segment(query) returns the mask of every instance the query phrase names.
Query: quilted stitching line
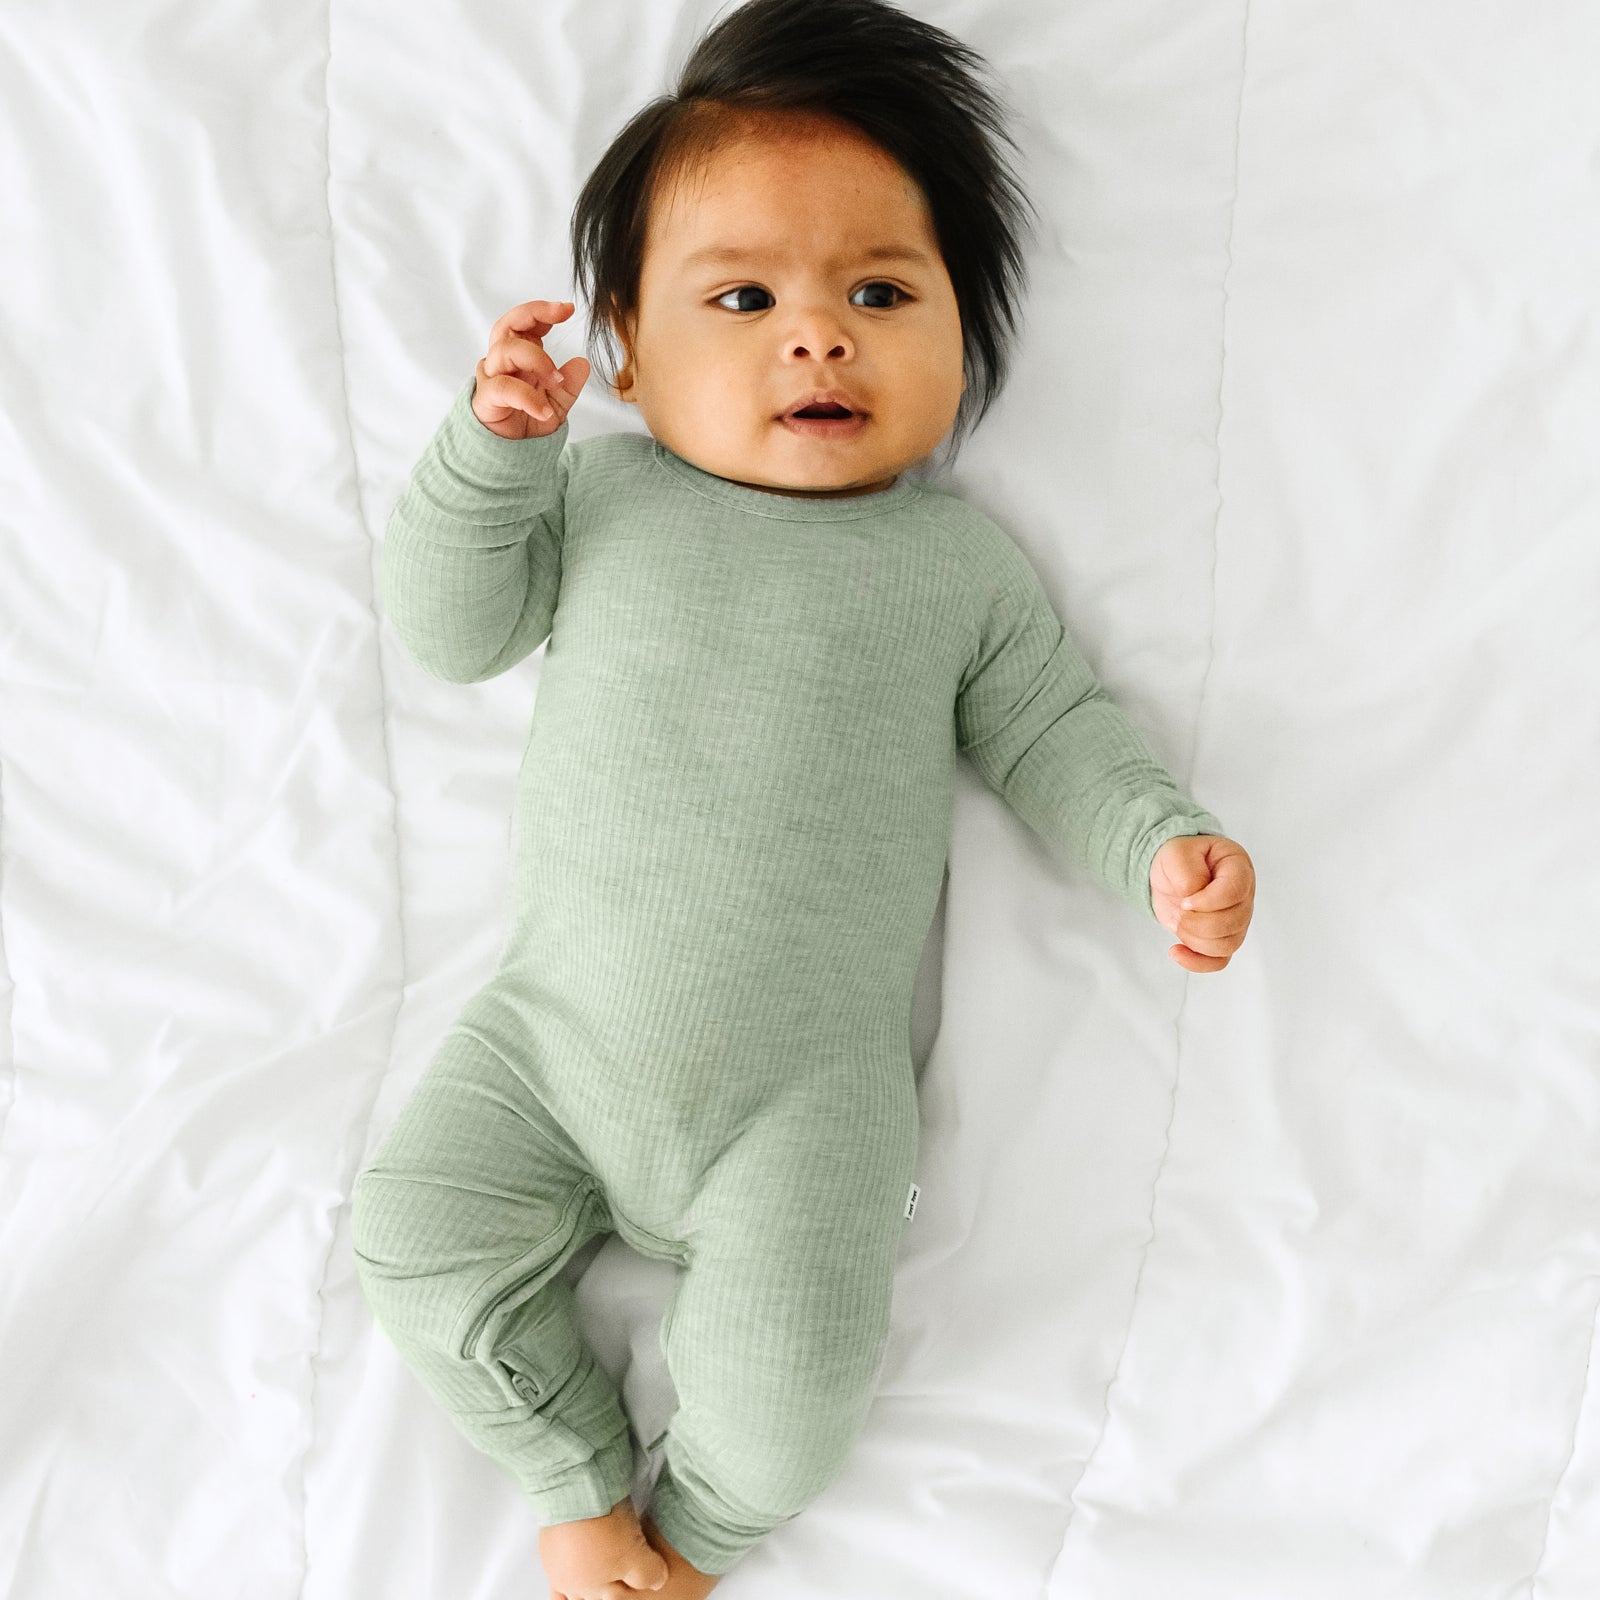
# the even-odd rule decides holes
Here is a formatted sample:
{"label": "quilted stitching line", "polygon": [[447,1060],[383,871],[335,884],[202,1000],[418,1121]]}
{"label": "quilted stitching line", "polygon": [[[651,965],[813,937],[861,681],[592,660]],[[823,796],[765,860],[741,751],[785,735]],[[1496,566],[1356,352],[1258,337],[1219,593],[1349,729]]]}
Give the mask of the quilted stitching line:
{"label": "quilted stitching line", "polygon": [[1529,1600],[1534,1600],[1548,1551],[1551,1528],[1554,1521],[1555,1505],[1578,1452],[1579,1437],[1582,1431],[1585,1403],[1589,1390],[1596,1341],[1600,1339],[1600,1301],[1597,1301],[1595,1315],[1591,1322],[1591,1332],[1582,1381],[1579,1388],[1573,1425],[1572,1439],[1567,1458],[1553,1483],[1538,1555],[1528,1578]]}
{"label": "quilted stitching line", "polygon": [[17,1058],[17,1045],[14,1022],[15,984],[7,962],[4,932],[4,848],[5,828],[3,798],[4,764],[0,759],[0,984],[6,996],[4,1025],[5,1057],[0,1063],[0,1069],[9,1068],[5,1075],[9,1085],[9,1093],[0,1106],[0,1147],[2,1147],[11,1109],[16,1100],[20,1069]]}
{"label": "quilted stitching line", "polygon": [[[1228,283],[1233,269],[1233,233],[1238,201],[1240,132],[1247,74],[1250,3],[1245,0],[1241,22],[1241,65],[1235,123],[1234,176],[1221,287],[1223,300],[1220,335],[1216,441],[1215,446],[1217,503],[1213,521],[1211,589],[1212,610],[1207,663],[1196,704],[1194,749],[1207,687],[1215,657],[1216,577],[1217,540],[1223,506],[1221,448],[1224,411],[1227,340]],[[1052,1572],[1060,1562],[1076,1510],[1076,1493],[1086,1479],[1111,1423],[1111,1395],[1120,1377],[1131,1341],[1144,1274],[1153,1248],[1156,1231],[1156,1213],[1162,1179],[1169,1156],[1181,1082],[1181,1024],[1188,993],[1187,982],[1173,1024],[1174,1062],[1172,1082],[1172,1104],[1151,1188],[1150,1226],[1135,1278],[1123,1341],[1104,1395],[1105,1412],[1099,1432],[1086,1455],[1077,1481],[1068,1494],[1068,1519]]]}
{"label": "quilted stitching line", "polygon": [[[353,1169],[342,1186],[346,1198],[336,1212],[329,1248],[317,1280],[318,1316],[316,1342],[308,1357],[308,1421],[306,1443],[300,1459],[300,1534],[303,1561],[297,1592],[303,1596],[308,1573],[306,1466],[317,1441],[317,1374],[327,1307],[327,1282],[340,1229],[340,1216],[350,1210],[350,1191],[371,1136],[371,1127],[379,1098],[392,1066],[407,969],[403,911],[405,901],[398,829],[398,799],[389,734],[389,688],[384,668],[375,577],[366,598],[373,617],[372,644],[379,691],[379,730],[385,780],[390,790],[399,968],[393,1014],[383,1068],[374,1084]],[[324,202],[328,225],[328,262],[330,303],[340,357],[338,371],[341,386],[348,455],[353,475],[358,519],[370,545],[375,545],[372,519],[365,504],[351,411],[346,346],[340,313],[337,230],[331,192],[331,107],[330,84],[334,27],[333,0],[329,0],[326,9],[324,84]]]}

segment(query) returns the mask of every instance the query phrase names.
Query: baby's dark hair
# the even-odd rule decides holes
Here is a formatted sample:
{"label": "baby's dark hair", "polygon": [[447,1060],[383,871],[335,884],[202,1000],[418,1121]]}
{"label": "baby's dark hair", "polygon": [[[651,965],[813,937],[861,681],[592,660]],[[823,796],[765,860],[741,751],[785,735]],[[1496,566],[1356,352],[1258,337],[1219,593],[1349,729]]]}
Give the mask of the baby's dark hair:
{"label": "baby's dark hair", "polygon": [[674,92],[650,102],[619,132],[588,176],[570,223],[574,279],[590,306],[589,359],[614,384],[616,366],[595,361],[602,340],[608,364],[618,354],[615,328],[637,311],[650,202],[660,176],[710,154],[751,112],[799,111],[833,115],[873,140],[912,177],[929,203],[932,225],[959,307],[966,381],[951,436],[953,450],[982,419],[1005,383],[1025,278],[1022,234],[1034,209],[1001,147],[1018,148],[1006,129],[1003,102],[982,80],[983,58],[955,38],[881,0],[748,0],[704,34],[683,66]]}

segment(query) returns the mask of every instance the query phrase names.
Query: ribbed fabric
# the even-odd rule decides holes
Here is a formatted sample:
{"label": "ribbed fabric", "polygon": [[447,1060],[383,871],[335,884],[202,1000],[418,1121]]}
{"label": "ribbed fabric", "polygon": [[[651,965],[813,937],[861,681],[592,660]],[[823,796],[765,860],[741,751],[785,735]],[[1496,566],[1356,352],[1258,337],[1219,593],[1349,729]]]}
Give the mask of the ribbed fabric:
{"label": "ribbed fabric", "polygon": [[[719,1572],[836,1477],[865,1413],[888,1325],[892,1262],[916,1157],[917,1116],[909,1039],[912,988],[947,853],[957,751],[1039,833],[1148,915],[1150,859],[1166,838],[1223,829],[1182,793],[1073,647],[1022,551],[995,523],[951,494],[901,475],[887,492],[823,499],[779,495],[716,477],[642,434],[502,440],[476,421],[466,381],[391,515],[381,564],[384,606],[408,653],[429,673],[467,684],[501,673],[549,639],[515,800],[515,919],[496,974],[471,1000],[358,1189],[358,1257],[375,1314],[477,1444],[513,1470],[546,1522],[603,1513],[622,1496],[616,1424],[598,1367],[563,1388],[556,1368],[582,1359],[550,1276],[596,1225],[687,1267],[662,1334],[679,1401],[651,1511],[666,1537],[702,1571]],[[546,1383],[536,1418],[508,1387],[507,1352]],[[550,1418],[593,1450],[579,1460]],[[505,1310],[529,1293],[538,1313]]]}

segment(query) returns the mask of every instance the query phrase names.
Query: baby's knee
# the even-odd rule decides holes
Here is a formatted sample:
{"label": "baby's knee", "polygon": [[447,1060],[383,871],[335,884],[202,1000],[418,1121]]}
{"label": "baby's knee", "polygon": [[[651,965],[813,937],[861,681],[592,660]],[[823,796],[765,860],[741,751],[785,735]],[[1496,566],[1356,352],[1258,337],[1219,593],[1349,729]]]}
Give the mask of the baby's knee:
{"label": "baby's knee", "polygon": [[415,1224],[419,1221],[414,1186],[369,1169],[359,1173],[352,1190],[351,1213],[353,1248],[363,1279],[386,1276],[404,1267],[409,1244],[419,1237]]}
{"label": "baby's knee", "polygon": [[437,1197],[428,1186],[368,1169],[359,1175],[352,1192],[352,1240],[358,1283],[377,1322],[392,1334],[401,1330],[425,1335],[431,1321],[442,1325],[433,1331],[442,1337],[453,1314],[437,1293],[439,1275]]}

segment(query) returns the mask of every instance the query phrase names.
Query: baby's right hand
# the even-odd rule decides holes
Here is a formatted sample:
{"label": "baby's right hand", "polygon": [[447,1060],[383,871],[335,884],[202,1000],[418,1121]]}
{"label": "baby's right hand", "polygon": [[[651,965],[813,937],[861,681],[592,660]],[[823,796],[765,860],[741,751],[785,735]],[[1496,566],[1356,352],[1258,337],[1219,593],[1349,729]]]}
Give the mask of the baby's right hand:
{"label": "baby's right hand", "polygon": [[590,364],[579,355],[558,369],[539,343],[555,323],[567,319],[575,309],[573,303],[536,300],[517,305],[500,317],[491,330],[489,353],[477,365],[477,379],[471,403],[475,417],[490,431],[509,440],[548,436],[559,428],[588,378]]}

